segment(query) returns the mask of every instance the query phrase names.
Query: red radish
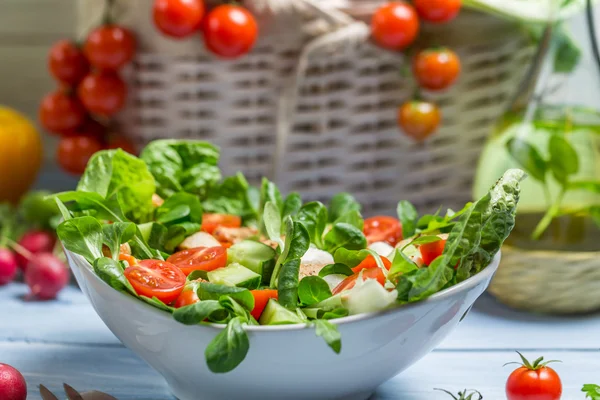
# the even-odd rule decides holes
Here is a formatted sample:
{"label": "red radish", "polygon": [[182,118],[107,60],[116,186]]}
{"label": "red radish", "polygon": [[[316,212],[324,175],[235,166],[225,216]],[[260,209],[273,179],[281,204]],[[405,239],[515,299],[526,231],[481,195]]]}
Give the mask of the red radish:
{"label": "red radish", "polygon": [[8,249],[4,248],[0,248],[0,286],[11,282],[15,278],[17,271],[18,267],[16,258],[13,252]]}
{"label": "red radish", "polygon": [[27,392],[26,381],[21,373],[10,365],[0,363],[0,398],[4,400],[26,400],[27,396]]}
{"label": "red radish", "polygon": [[[45,252],[52,252],[56,243],[56,239],[50,232],[34,230],[24,234],[18,243],[22,248],[35,255],[35,254]],[[21,254],[21,252],[17,251],[17,261],[20,268],[24,270],[30,261],[25,254]]]}
{"label": "red radish", "polygon": [[29,262],[25,271],[25,281],[29,287],[33,297],[42,300],[47,300],[54,299],[57,295],[67,284],[69,280],[69,273],[67,267],[55,256],[51,253],[46,252],[33,255]]}

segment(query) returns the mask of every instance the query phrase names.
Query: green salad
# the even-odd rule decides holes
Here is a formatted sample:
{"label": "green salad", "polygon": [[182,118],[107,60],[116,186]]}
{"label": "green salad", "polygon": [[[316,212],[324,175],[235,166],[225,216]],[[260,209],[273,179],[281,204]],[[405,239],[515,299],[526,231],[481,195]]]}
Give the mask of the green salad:
{"label": "green salad", "polygon": [[64,217],[56,232],[66,249],[83,257],[91,264],[97,276],[113,288],[172,315],[175,320],[186,325],[217,323],[226,326],[208,345],[205,351],[207,365],[215,374],[231,371],[244,360],[250,345],[245,327],[255,325],[304,324],[313,328],[337,354],[341,351],[342,339],[334,323],[337,318],[384,310],[421,300],[471,277],[489,264],[513,228],[520,181],[526,176],[521,170],[513,169],[506,172],[485,196],[459,210],[420,216],[408,201],[399,201],[396,216],[362,217],[360,204],[348,193],[335,194],[327,205],[315,201],[305,202],[297,192],[284,197],[274,183],[264,178],[260,187],[251,186],[241,173],[223,178],[218,167],[219,149],[204,141],[158,140],[149,144],[138,158],[120,150],[100,151],[90,160],[76,190],[53,195]]}

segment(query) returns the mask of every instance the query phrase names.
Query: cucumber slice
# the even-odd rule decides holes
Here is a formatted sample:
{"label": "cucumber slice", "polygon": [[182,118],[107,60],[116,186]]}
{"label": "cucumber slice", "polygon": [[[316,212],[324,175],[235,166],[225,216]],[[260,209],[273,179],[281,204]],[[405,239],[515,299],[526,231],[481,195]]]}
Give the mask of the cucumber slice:
{"label": "cucumber slice", "polygon": [[256,273],[262,276],[261,284],[265,285],[269,285],[271,277],[275,264],[276,253],[274,249],[262,243],[250,240],[244,240],[230,247],[227,252],[229,263],[238,263]]}
{"label": "cucumber slice", "polygon": [[247,268],[237,263],[233,263],[225,267],[216,269],[207,273],[208,280],[212,283],[230,286],[244,287],[250,289],[255,289],[259,287],[261,280],[261,276]]}
{"label": "cucumber slice", "polygon": [[259,323],[262,325],[273,325],[290,324],[303,323],[304,322],[300,316],[294,312],[287,309],[281,305],[274,299],[270,299],[267,304],[260,318]]}

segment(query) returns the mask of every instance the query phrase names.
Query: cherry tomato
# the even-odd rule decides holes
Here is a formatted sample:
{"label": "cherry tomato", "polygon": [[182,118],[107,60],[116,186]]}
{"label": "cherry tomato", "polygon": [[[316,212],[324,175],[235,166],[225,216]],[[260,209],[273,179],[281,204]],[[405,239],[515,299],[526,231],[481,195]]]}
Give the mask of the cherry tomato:
{"label": "cherry tomato", "polygon": [[199,302],[200,300],[197,295],[196,289],[195,291],[193,287],[194,286],[185,287],[176,300],[174,307],[179,308]]}
{"label": "cherry tomato", "polygon": [[225,266],[227,262],[227,253],[225,248],[221,246],[214,247],[199,247],[180,251],[170,256],[167,261],[179,267],[186,276],[195,270],[211,271]]}
{"label": "cherry tomato", "polygon": [[403,104],[398,111],[398,124],[406,135],[419,142],[423,141],[436,131],[441,121],[441,114],[439,108],[433,103],[421,101],[411,101]]}
{"label": "cherry tomato", "polygon": [[425,21],[432,23],[445,23],[454,19],[459,13],[461,6],[461,0],[414,0],[413,3],[420,18],[421,18]]}
{"label": "cherry tomato", "polygon": [[77,85],[89,71],[89,64],[82,52],[75,43],[67,40],[61,40],[52,47],[49,54],[48,65],[51,74],[58,80],[69,85]]}
{"label": "cherry tomato", "polygon": [[363,231],[369,244],[372,243],[381,241],[386,242],[392,246],[395,246],[402,238],[402,227],[400,221],[395,218],[387,216],[374,216],[376,217],[367,218],[364,222],[364,226]]}
{"label": "cherry tomato", "polygon": [[421,254],[421,257],[425,265],[429,266],[437,257],[441,256],[443,252],[445,247],[446,241],[445,239],[441,239],[438,241],[430,243],[426,243],[419,246],[419,250]]}
{"label": "cherry tomato", "polygon": [[212,234],[216,228],[220,226],[232,228],[237,228],[241,227],[242,221],[240,217],[238,216],[227,214],[216,214],[204,213],[202,219],[202,230],[208,233]]}
{"label": "cherry tomato", "polygon": [[80,175],[84,172],[88,162],[92,155],[103,149],[102,143],[96,138],[85,136],[73,136],[71,137],[63,137],[60,141],[57,149],[57,153],[56,157],[59,164],[66,172],[76,175]]}
{"label": "cherry tomato", "polygon": [[[364,269],[362,272],[363,281],[370,279],[375,279],[383,286],[386,280],[385,276],[380,268],[376,268]],[[332,292],[333,295],[337,294],[343,291],[352,289],[355,285],[358,278],[360,271],[348,277],[341,282]]]}
{"label": "cherry tomato", "polygon": [[186,278],[179,268],[168,262],[150,259],[141,261],[137,264],[129,267],[125,269],[124,274],[133,287],[136,293],[150,298],[155,297],[167,304],[171,303],[179,296],[183,289],[186,281]]}
{"label": "cherry tomato", "polygon": [[124,261],[126,261],[130,267],[131,266],[135,265],[139,262],[138,261],[135,257],[130,254],[122,253],[120,253],[119,256],[119,260]]}
{"label": "cherry tomato", "polygon": [[562,393],[562,383],[557,373],[551,368],[546,366],[548,362],[543,362],[543,358],[538,360],[532,364],[519,353],[523,362],[522,366],[513,371],[508,378],[506,385],[506,395],[508,400],[560,400]]}
{"label": "cherry tomato", "polygon": [[122,109],[125,104],[127,93],[127,89],[126,85],[123,81],[116,73],[108,72],[91,73],[83,79],[78,88],[78,95],[85,108],[91,113],[99,116],[108,117],[113,116]]}
{"label": "cherry tomato", "polygon": [[377,9],[372,18],[371,23],[371,34],[375,42],[380,46],[387,49],[396,51],[401,50],[413,43],[416,38],[419,31],[419,20],[415,9],[409,4],[403,1],[394,1],[386,4]]}
{"label": "cherry tomato", "polygon": [[104,25],[92,31],[87,38],[83,50],[85,55],[91,64],[96,68],[115,71],[121,68],[129,62],[133,58],[136,47],[136,40],[133,34],[128,30],[122,27],[114,25]]}
{"label": "cherry tomato", "polygon": [[137,151],[135,147],[132,142],[128,139],[124,137],[120,136],[115,136],[110,138],[108,142],[107,149],[117,149],[119,148],[128,153],[133,155],[137,155]]}
{"label": "cherry tomato", "polygon": [[257,321],[259,319],[266,306],[268,302],[271,298],[278,299],[278,291],[271,289],[266,289],[262,290],[250,290],[254,298],[254,307],[251,314]]}
{"label": "cherry tomato", "polygon": [[249,52],[253,47],[256,41],[258,33],[258,25],[254,17],[251,13],[241,6],[225,4],[216,7],[205,17],[203,27],[204,42],[208,50],[220,57],[230,59],[239,57]]}
{"label": "cherry tomato", "polygon": [[[379,268],[373,255],[368,255],[361,263],[352,269],[354,273],[357,273],[364,269]],[[382,256],[380,257],[386,269],[389,270],[391,266],[391,263],[388,258]]]}
{"label": "cherry tomato", "polygon": [[82,136],[92,137],[102,142],[104,135],[106,131],[106,127],[102,124],[94,119],[88,116],[82,124],[73,130],[62,132],[59,134],[63,137]]}
{"label": "cherry tomato", "polygon": [[204,0],[155,0],[153,10],[153,17],[155,25],[159,31],[166,35],[177,39],[186,37],[201,29],[202,21],[205,11]]}
{"label": "cherry tomato", "polygon": [[419,52],[416,56],[413,62],[413,72],[419,85],[426,89],[436,91],[446,89],[454,83],[460,74],[461,66],[459,57],[452,51],[445,48],[439,49],[432,49]]}
{"label": "cherry tomato", "polygon": [[76,98],[61,91],[57,91],[45,96],[42,100],[39,111],[39,118],[41,123],[44,128],[51,132],[56,133],[66,132],[74,129],[81,125],[84,121],[86,116],[85,111],[81,104]]}

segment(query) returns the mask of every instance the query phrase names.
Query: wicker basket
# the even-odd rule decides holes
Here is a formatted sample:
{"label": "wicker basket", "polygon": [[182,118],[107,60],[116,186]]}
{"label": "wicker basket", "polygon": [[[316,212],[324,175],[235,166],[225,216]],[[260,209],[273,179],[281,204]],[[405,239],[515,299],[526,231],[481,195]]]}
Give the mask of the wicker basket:
{"label": "wicker basket", "polygon": [[[264,176],[274,179],[284,192],[299,191],[308,199],[326,201],[336,191],[351,191],[365,206],[365,214],[394,213],[397,201],[402,198],[413,201],[421,211],[433,211],[441,204],[447,207],[460,207],[468,201],[477,159],[494,120],[504,109],[527,69],[535,49],[525,34],[513,24],[487,15],[465,10],[456,20],[446,26],[424,27],[418,45],[443,44],[452,47],[461,57],[464,71],[458,83],[446,93],[424,95],[440,103],[444,117],[443,126],[426,144],[415,144],[401,134],[396,123],[397,106],[414,92],[413,80],[400,74],[406,56],[381,50],[369,42],[368,20],[373,10],[382,1],[248,0],[246,5],[258,16],[261,28],[260,40],[251,54],[234,62],[217,60],[205,51],[200,37],[178,42],[161,37],[151,23],[150,12],[152,0],[118,0],[119,22],[135,30],[140,42],[139,54],[125,76],[131,85],[128,107],[120,116],[121,129],[140,146],[153,139],[171,137],[210,140],[222,148],[222,169],[226,175],[241,171],[254,183]],[[81,31],[100,19],[103,1],[81,0]]]}

